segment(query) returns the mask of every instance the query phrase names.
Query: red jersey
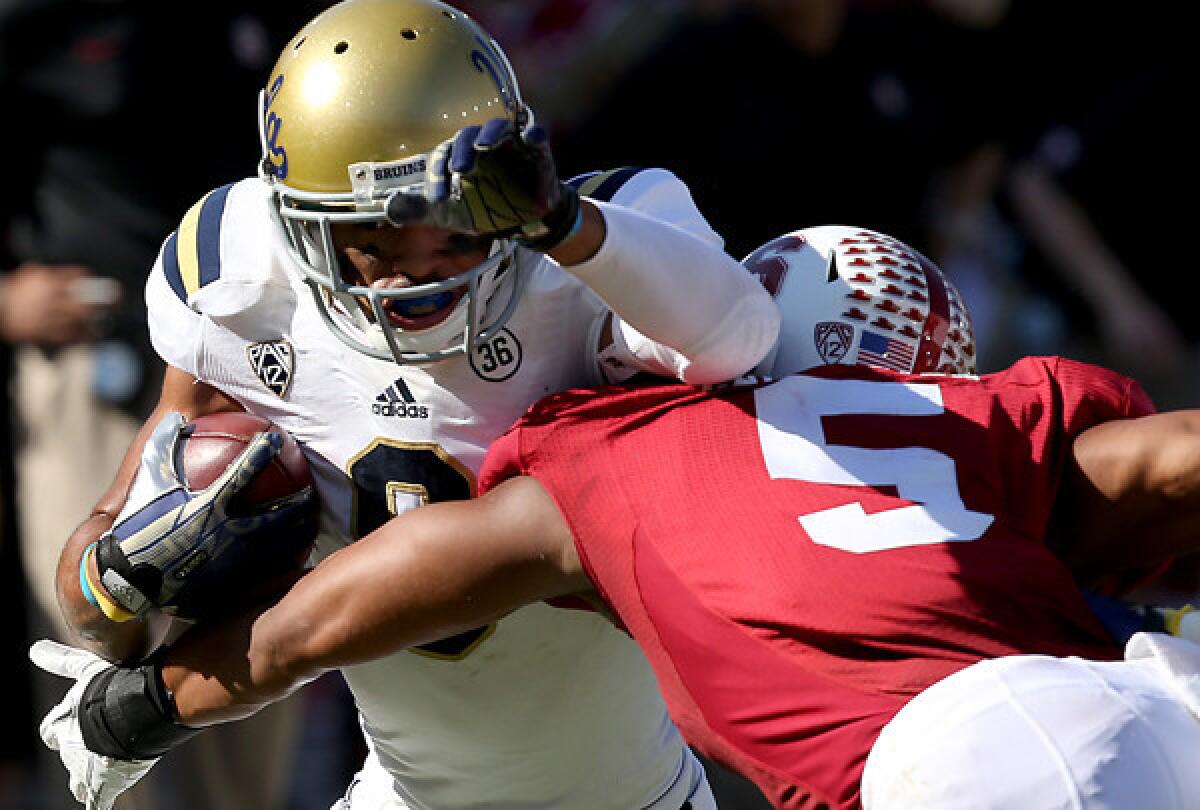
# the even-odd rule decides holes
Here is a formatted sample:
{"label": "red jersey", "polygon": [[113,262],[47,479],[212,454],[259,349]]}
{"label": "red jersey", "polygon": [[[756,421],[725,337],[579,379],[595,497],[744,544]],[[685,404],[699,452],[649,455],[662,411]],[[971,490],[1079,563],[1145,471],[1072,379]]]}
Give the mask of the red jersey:
{"label": "red jersey", "polygon": [[1153,407],[1136,382],[1099,368],[1055,358],[1030,358],[1001,373],[979,377],[902,375],[836,366],[760,386],[709,391],[678,385],[636,389],[567,392],[544,400],[491,449],[482,476],[483,488],[516,474],[534,475],[557,502],[573,533],[581,559],[600,593],[645,651],[680,730],[697,749],[751,777],[777,806],[788,808],[858,808],[861,768],[879,731],[907,700],[936,681],[983,658],[1023,652],[1116,659],[1122,652],[1091,612],[1048,538],[1055,495],[1073,437],[1098,422],[1150,413]]}

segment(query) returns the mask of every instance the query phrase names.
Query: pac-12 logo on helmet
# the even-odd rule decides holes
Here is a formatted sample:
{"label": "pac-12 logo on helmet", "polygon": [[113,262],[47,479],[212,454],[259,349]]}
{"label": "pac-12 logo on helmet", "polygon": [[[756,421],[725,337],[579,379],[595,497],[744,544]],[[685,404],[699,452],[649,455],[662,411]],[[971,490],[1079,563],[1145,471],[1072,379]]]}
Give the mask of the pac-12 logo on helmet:
{"label": "pac-12 logo on helmet", "polygon": [[975,373],[974,337],[969,316],[960,294],[934,263],[903,242],[878,232],[850,226],[822,226],[796,231],[772,240],[751,253],[742,263],[773,293],[782,312],[780,343],[756,371],[776,377],[819,366],[840,363],[911,373]]}
{"label": "pac-12 logo on helmet", "polygon": [[816,324],[814,328],[814,344],[821,359],[827,364],[835,364],[841,362],[853,347],[854,329],[847,324],[831,321],[823,321]]}

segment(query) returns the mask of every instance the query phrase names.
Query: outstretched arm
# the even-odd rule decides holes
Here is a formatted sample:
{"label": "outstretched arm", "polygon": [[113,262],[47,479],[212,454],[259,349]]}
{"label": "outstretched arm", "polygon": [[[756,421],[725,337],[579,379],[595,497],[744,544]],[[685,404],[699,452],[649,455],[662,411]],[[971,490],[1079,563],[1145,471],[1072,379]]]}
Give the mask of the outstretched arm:
{"label": "outstretched arm", "polygon": [[1200,410],[1183,410],[1100,424],[1082,433],[1074,442],[1073,456],[1064,477],[1062,522],[1068,541],[1065,557],[1084,584],[1091,584],[1102,574],[1150,568],[1171,559],[1200,551]]}
{"label": "outstretched arm", "polygon": [[434,504],[403,514],[360,541],[332,555],[299,581],[277,605],[236,625],[194,630],[170,651],[162,666],[164,682],[174,695],[180,722],[193,727],[242,718],[330,669],[382,657],[401,648],[434,641],[492,622],[523,605],[592,587],[580,566],[573,539],[553,500],[533,478],[515,478],[475,500]]}
{"label": "outstretched arm", "polygon": [[[496,118],[480,126],[467,126],[432,152],[422,195],[403,190],[388,201],[387,216],[397,226],[419,222],[452,229],[516,239],[530,249],[544,252],[597,293],[618,320],[605,319],[597,348],[603,354],[596,371],[614,383],[641,370],[697,384],[724,382],[751,370],[770,351],[779,333],[780,316],[772,298],[760,283],[723,250],[721,240],[699,213],[685,185],[665,170],[622,170],[597,177],[611,182],[584,183],[578,188],[560,181],[545,133],[538,125],[521,131],[505,118]],[[580,197],[601,195],[614,204]],[[621,373],[607,376],[614,363]]]}

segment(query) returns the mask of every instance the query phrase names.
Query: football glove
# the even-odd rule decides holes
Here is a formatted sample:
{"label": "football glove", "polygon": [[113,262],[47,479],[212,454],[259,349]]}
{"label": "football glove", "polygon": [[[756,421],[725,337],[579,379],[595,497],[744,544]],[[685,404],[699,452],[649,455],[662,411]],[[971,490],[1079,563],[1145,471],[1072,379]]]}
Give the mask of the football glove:
{"label": "football glove", "polygon": [[[90,652],[43,639],[31,646],[29,654],[34,664],[51,674],[76,680],[62,701],[45,716],[39,728],[41,739],[52,750],[57,751],[69,775],[69,788],[74,797],[89,810],[109,810],[118,796],[137,782],[158,761],[156,756],[132,759],[105,755],[90,749],[89,744],[105,747],[88,739],[89,735],[84,729],[83,722],[89,715],[89,704],[92,721],[105,722],[109,719],[94,716],[107,710],[103,694],[98,701],[93,694],[98,677],[107,675],[118,669]],[[175,744],[190,736],[195,730],[187,729],[175,740]],[[175,729],[185,729],[171,722]]]}
{"label": "football glove", "polygon": [[426,224],[462,232],[514,240],[527,247],[542,252],[551,251],[575,231],[581,221],[579,193],[559,179],[544,128],[534,125],[520,130],[506,118],[494,118],[482,125],[467,126],[432,151],[424,183],[424,195],[402,190],[393,195],[387,204],[387,217],[394,225]]}
{"label": "football glove", "polygon": [[[221,559],[239,540],[260,532],[291,531],[311,520],[316,497],[310,488],[261,508],[237,510],[232,502],[272,460],[282,447],[282,436],[272,432],[259,432],[220,476],[203,490],[187,490],[176,463],[176,446],[189,429],[179,413],[170,413],[159,422],[145,446],[129,499],[111,529],[102,536],[96,546],[96,560],[102,586],[128,614],[141,615],[156,608],[188,619],[202,596],[192,591],[212,591],[212,583],[205,583],[207,571],[222,568]],[[226,597],[232,601],[243,594],[229,593]]]}

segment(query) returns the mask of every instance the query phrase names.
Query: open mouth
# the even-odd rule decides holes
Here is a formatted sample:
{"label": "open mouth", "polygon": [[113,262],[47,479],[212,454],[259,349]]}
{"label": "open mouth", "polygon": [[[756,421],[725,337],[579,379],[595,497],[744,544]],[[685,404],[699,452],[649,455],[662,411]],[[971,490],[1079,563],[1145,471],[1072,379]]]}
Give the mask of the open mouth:
{"label": "open mouth", "polygon": [[383,308],[391,325],[404,330],[418,331],[431,328],[441,323],[449,316],[465,291],[461,289],[445,291],[415,298],[396,298],[384,301]]}

